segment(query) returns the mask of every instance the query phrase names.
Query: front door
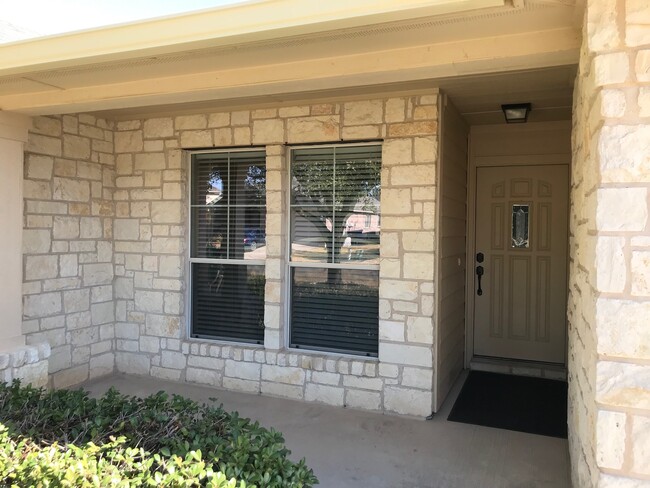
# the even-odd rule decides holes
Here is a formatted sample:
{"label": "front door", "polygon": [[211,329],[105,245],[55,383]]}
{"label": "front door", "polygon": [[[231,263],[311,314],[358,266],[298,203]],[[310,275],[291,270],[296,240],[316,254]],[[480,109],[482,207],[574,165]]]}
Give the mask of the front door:
{"label": "front door", "polygon": [[568,167],[559,165],[532,166],[477,167],[476,229],[474,301],[474,355],[479,356],[557,363],[565,363],[566,333],[568,175]]}

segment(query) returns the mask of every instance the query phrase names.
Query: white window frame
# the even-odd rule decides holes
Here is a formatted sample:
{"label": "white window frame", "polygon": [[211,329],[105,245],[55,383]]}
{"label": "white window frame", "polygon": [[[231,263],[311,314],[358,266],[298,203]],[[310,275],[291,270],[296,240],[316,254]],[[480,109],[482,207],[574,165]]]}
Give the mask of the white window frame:
{"label": "white window frame", "polygon": [[[192,294],[193,287],[192,264],[220,264],[243,265],[262,265],[266,270],[266,260],[231,259],[225,258],[192,258],[192,240],[193,236],[192,219],[192,208],[201,206],[192,204],[193,191],[192,182],[192,173],[193,169],[192,156],[198,154],[217,154],[243,152],[253,152],[258,151],[265,154],[265,160],[267,156],[265,147],[256,146],[243,148],[218,148],[202,150],[191,150],[185,151],[187,174],[187,214],[188,218],[186,246],[187,264],[186,269],[187,283],[185,296],[186,310],[186,340],[197,342],[209,342],[219,344],[261,348],[265,345],[263,340],[261,344],[249,342],[217,338],[197,337],[192,337],[192,321],[193,317]],[[265,219],[267,209],[266,198],[265,194]],[[230,215],[230,204],[228,200],[227,208]],[[227,179],[230,183],[230,173]]]}
{"label": "white window frame", "polygon": [[360,265],[336,263],[300,263],[291,261],[291,254],[292,240],[291,235],[292,223],[291,219],[292,175],[293,151],[303,149],[352,147],[373,146],[383,146],[382,140],[363,142],[346,142],[323,144],[313,144],[289,146],[286,151],[288,185],[285,197],[287,232],[285,247],[286,265],[286,275],[284,291],[286,299],[285,303],[286,307],[284,315],[285,332],[284,345],[285,349],[303,354],[321,354],[367,360],[378,360],[378,356],[369,356],[342,351],[337,352],[328,349],[304,348],[291,347],[292,275],[292,268],[344,269],[353,270],[379,271],[380,265]]}

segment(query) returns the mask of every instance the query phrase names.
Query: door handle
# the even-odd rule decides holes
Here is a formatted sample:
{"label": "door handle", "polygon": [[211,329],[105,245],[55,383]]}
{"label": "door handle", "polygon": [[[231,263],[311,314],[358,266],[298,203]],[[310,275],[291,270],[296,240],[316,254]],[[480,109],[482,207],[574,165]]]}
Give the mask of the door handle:
{"label": "door handle", "polygon": [[476,274],[478,278],[478,284],[477,295],[480,296],[484,293],[483,292],[481,286],[481,279],[484,273],[484,269],[483,266],[477,266],[476,269]]}

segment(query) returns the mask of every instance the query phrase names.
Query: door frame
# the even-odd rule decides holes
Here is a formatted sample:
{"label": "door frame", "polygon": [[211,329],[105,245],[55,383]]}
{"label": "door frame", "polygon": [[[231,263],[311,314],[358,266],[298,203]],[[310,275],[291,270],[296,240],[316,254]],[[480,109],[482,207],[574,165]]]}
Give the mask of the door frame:
{"label": "door frame", "polygon": [[[470,128],[468,148],[467,213],[467,230],[466,253],[467,253],[465,311],[466,320],[465,341],[465,369],[470,369],[470,365],[474,357],[474,313],[475,299],[476,211],[477,170],[480,167],[532,166],[533,165],[568,165],[569,172],[568,205],[567,212],[569,212],[571,204],[571,153],[523,154],[511,155],[513,154],[479,156],[475,153],[472,141],[473,135],[478,131],[491,131],[511,130],[519,132],[532,132],[540,130],[533,124],[514,127],[506,125],[500,126],[474,126]],[[566,332],[567,346],[565,350],[564,367],[567,363],[568,347],[568,326]],[[567,292],[568,294],[569,264],[569,253],[567,252]],[[569,243],[567,238],[567,251],[569,247]],[[514,359],[506,361],[515,363]]]}

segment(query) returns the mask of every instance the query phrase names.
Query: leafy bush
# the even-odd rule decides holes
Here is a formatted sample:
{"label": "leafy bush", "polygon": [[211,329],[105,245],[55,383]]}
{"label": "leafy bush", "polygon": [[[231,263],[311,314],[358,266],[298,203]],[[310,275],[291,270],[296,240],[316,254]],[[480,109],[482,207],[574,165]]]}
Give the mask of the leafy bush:
{"label": "leafy bush", "polygon": [[288,459],[289,452],[281,434],[215,406],[202,405],[177,395],[169,396],[163,392],[144,398],[128,397],[112,389],[99,399],[90,398],[83,390],[60,390],[48,392],[42,389],[23,387],[16,381],[10,385],[0,383],[0,420],[7,428],[0,427],[0,485],[35,486],[206,486],[222,488],[249,487],[311,487],[318,481],[303,461],[295,463]]}
{"label": "leafy bush", "polygon": [[125,437],[99,446],[89,442],[82,448],[72,445],[63,446],[56,443],[46,446],[39,446],[29,439],[13,440],[4,426],[0,423],[0,481],[5,486],[20,487],[24,486],[43,487],[49,486],[94,487],[115,486],[119,487],[152,486],[205,486],[211,488],[246,488],[246,483],[238,483],[234,478],[229,481],[223,473],[215,472],[202,460],[200,451],[189,452],[184,459],[177,456],[163,457],[157,454],[152,456],[142,449],[125,447]]}

